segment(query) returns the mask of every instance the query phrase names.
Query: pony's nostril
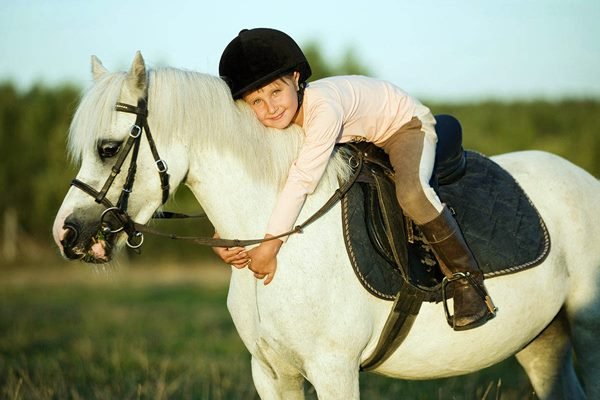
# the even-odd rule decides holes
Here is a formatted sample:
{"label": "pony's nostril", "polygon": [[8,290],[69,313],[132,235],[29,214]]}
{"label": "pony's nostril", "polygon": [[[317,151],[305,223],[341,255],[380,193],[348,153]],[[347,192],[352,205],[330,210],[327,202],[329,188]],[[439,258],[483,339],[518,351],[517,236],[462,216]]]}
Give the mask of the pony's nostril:
{"label": "pony's nostril", "polygon": [[64,235],[61,241],[61,243],[65,249],[70,248],[72,248],[75,244],[78,238],[79,234],[78,230],[72,225],[68,224],[64,224],[63,228],[65,231]]}

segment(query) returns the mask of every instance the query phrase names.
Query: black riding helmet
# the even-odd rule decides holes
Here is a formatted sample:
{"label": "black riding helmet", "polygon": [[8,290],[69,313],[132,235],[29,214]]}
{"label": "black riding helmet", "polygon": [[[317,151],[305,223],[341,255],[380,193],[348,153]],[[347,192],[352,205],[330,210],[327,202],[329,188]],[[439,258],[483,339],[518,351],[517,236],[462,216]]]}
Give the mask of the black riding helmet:
{"label": "black riding helmet", "polygon": [[219,73],[222,79],[229,85],[234,99],[240,99],[244,93],[254,90],[288,73],[295,71],[300,73],[299,83],[303,83],[309,78],[312,72],[307,59],[298,45],[290,36],[278,30],[266,28],[243,29],[226,47],[221,57],[219,67]]}

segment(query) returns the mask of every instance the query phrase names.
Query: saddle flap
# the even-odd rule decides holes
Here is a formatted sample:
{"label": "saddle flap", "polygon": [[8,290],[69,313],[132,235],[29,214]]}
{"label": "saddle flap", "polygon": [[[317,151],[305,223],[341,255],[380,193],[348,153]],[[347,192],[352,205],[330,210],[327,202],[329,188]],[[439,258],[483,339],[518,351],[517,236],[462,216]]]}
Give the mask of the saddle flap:
{"label": "saddle flap", "polygon": [[408,275],[404,268],[408,262],[408,258],[406,246],[406,233],[403,214],[395,199],[395,190],[394,183],[386,176],[372,169],[371,171],[373,180],[373,184],[364,184],[365,200],[365,209],[367,214],[365,220],[370,239],[382,256],[392,264],[398,266],[399,271],[404,278]]}
{"label": "saddle flap", "polygon": [[404,217],[395,198],[395,184],[393,180],[393,170],[385,153],[382,149],[368,142],[360,142],[352,145],[363,157],[362,167],[357,180],[363,189],[364,197],[365,222],[369,239],[381,256],[392,265],[396,265],[402,276],[406,278],[406,271],[401,268],[407,265],[406,237],[406,233],[404,229]]}

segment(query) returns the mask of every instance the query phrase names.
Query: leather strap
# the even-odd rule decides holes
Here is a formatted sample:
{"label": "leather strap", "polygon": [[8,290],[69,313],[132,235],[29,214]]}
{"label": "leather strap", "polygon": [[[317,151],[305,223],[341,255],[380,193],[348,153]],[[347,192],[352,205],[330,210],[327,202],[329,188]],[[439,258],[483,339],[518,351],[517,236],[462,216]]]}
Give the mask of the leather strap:
{"label": "leather strap", "polygon": [[370,371],[375,369],[388,359],[397,349],[407,336],[414,322],[419,311],[424,298],[422,293],[411,285],[404,285],[403,289],[399,291],[374,351],[360,366],[360,371]]}

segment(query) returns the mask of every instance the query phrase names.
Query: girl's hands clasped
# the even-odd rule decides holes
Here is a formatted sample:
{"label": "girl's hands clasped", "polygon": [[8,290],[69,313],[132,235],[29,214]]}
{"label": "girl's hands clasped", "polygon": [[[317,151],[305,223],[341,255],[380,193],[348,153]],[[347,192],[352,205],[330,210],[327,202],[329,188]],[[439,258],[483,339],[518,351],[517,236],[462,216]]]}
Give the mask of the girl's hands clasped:
{"label": "girl's hands clasped", "polygon": [[[240,269],[249,265],[250,259],[246,250],[244,247],[233,247],[229,248],[221,247],[212,247],[213,251],[227,264],[234,266],[236,268]],[[218,239],[221,237],[215,232],[212,238]]]}
{"label": "girl's hands clasped", "polygon": [[[265,285],[269,284],[273,279],[277,266],[277,262],[276,257],[283,242],[278,239],[265,242],[247,252],[244,247],[234,247],[230,248],[220,247],[213,247],[213,251],[226,263],[240,269],[247,267],[254,273],[255,278],[264,280]],[[216,231],[213,237],[218,239],[220,237]],[[272,235],[267,234],[264,238],[270,238]]]}
{"label": "girl's hands clasped", "polygon": [[[250,262],[248,268],[252,271],[257,279],[265,279],[263,284],[267,285],[273,280],[277,266],[277,261],[276,257],[283,242],[277,239],[265,242],[247,252],[250,258]],[[272,237],[272,235],[265,235],[265,239]]]}

